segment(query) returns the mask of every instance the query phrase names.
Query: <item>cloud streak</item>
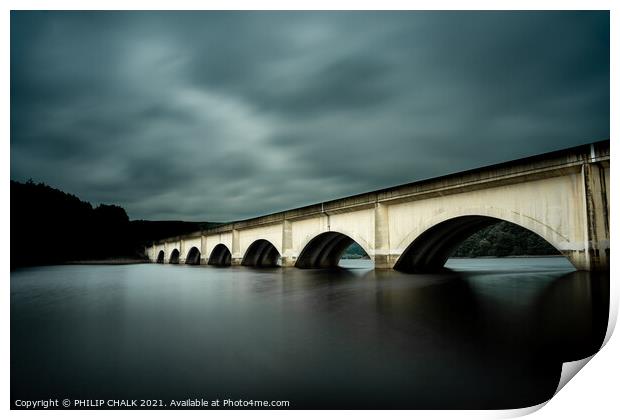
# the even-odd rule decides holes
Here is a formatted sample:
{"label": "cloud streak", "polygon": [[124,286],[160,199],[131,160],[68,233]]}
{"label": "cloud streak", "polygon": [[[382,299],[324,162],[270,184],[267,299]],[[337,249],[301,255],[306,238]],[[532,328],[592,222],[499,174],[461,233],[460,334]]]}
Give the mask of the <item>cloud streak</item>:
{"label": "cloud streak", "polygon": [[601,12],[48,12],[11,12],[11,178],[43,181],[95,203],[116,203],[126,208],[131,218],[225,221],[244,218],[602,139],[609,137],[609,13]]}

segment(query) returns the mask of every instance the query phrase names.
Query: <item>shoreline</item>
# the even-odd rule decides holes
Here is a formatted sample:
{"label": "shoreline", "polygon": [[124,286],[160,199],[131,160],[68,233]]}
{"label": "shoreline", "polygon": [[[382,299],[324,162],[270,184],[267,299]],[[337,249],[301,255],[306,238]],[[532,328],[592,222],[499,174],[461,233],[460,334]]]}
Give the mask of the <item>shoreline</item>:
{"label": "shoreline", "polygon": [[151,261],[147,259],[140,259],[118,258],[113,259],[95,260],[66,261],[57,265],[123,265],[132,264],[147,263],[151,263]]}

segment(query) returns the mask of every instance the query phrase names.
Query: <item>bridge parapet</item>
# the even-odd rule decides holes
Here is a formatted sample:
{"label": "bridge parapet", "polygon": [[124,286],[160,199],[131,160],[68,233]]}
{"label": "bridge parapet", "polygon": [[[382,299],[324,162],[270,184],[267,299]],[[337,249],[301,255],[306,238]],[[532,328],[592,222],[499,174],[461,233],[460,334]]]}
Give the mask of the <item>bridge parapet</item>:
{"label": "bridge parapet", "polygon": [[[230,248],[231,258],[219,259],[241,265],[254,240],[268,241],[280,255],[283,266],[293,266],[312,239],[325,232],[335,232],[353,239],[363,247],[374,261],[376,268],[393,268],[419,236],[436,225],[454,218],[466,217],[462,221],[473,221],[472,217],[506,220],[534,231],[560,250],[579,269],[589,270],[608,269],[609,261],[609,140],[393,187],[225,224],[191,234],[165,239],[154,244],[148,255],[154,260],[158,255],[156,251],[167,247],[174,242],[182,243],[201,237],[201,261],[206,264],[210,258],[207,252],[220,243]],[[333,235],[320,243],[338,250],[344,242]],[[445,247],[428,261],[441,261],[446,244],[433,242],[435,247]],[[325,252],[316,249],[317,255],[305,261],[314,261]],[[228,240],[222,242],[222,235],[230,235]],[[328,256],[324,261],[332,261],[334,256]],[[274,251],[269,248],[270,262]],[[256,262],[263,257],[254,255]]]}

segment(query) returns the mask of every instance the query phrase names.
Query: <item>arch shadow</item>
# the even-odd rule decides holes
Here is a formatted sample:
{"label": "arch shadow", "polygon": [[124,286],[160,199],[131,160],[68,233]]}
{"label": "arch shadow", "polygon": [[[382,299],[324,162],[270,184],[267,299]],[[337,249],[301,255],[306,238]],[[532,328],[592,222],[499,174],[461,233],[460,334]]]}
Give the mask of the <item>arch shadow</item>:
{"label": "arch shadow", "polygon": [[230,251],[226,245],[222,244],[218,244],[213,250],[210,255],[208,261],[208,265],[223,266],[231,266],[232,255]]}
{"label": "arch shadow", "polygon": [[192,247],[189,251],[186,258],[185,263],[185,264],[190,265],[199,265],[200,263],[200,259],[201,255],[200,252],[197,247]]}
{"label": "arch shadow", "polygon": [[[493,217],[477,215],[455,217],[436,224],[423,232],[408,246],[394,265],[394,270],[412,273],[429,272],[436,272],[443,268],[447,260],[462,242],[478,231],[502,221],[511,222]],[[523,228],[539,236],[537,233],[521,226]]]}
{"label": "arch shadow", "polygon": [[298,268],[308,269],[313,268],[326,268],[337,267],[342,256],[346,249],[351,245],[356,242],[349,236],[339,232],[330,231],[319,234],[309,241],[303,249],[298,258],[295,265]]}
{"label": "arch shadow", "polygon": [[169,263],[172,264],[179,264],[179,261],[180,253],[178,249],[174,249],[171,254],[170,256]]}
{"label": "arch shadow", "polygon": [[274,245],[270,242],[264,239],[260,239],[253,242],[248,249],[243,257],[241,265],[245,266],[264,267],[275,267],[279,266],[278,260],[280,259],[280,254]]}
{"label": "arch shadow", "polygon": [[165,254],[163,250],[160,250],[157,257],[156,262],[156,263],[160,264],[164,264]]}

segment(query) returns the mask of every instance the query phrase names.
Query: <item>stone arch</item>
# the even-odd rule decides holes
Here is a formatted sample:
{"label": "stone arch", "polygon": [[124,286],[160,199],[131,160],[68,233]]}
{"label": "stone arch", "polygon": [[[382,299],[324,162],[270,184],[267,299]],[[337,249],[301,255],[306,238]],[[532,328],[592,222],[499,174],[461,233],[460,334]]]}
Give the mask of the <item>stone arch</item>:
{"label": "stone arch", "polygon": [[165,254],[163,250],[160,250],[157,256],[156,263],[163,264],[165,260]]}
{"label": "stone arch", "polygon": [[198,265],[200,264],[200,260],[201,254],[197,247],[193,246],[189,251],[185,260],[185,264],[192,265]]}
{"label": "stone arch", "polygon": [[281,256],[277,249],[270,241],[263,239],[258,239],[249,246],[242,260],[241,264],[245,266],[264,267],[275,267],[279,265],[278,261]]}
{"label": "stone arch", "polygon": [[297,248],[297,255],[300,255],[310,242],[320,235],[327,233],[332,232],[344,235],[349,237],[363,249],[374,262],[374,246],[368,239],[356,232],[343,229],[335,229],[337,230],[322,231],[318,231],[311,234],[307,235],[299,248]]}
{"label": "stone arch", "polygon": [[[497,217],[471,212],[475,214],[458,215],[453,217],[441,217],[433,223],[427,223],[424,228],[412,233],[408,237],[413,237],[394,265],[394,269],[407,272],[424,272],[435,271],[443,267],[446,261],[453,251],[467,238],[478,231],[493,224],[503,221],[510,222],[537,234],[558,250],[562,251],[562,242],[557,237],[563,238],[559,232],[553,231],[554,235],[548,235],[549,227],[545,225],[546,229],[541,229],[540,226],[534,228],[538,222],[533,219],[529,218],[530,223],[520,223],[513,218],[507,217]],[[568,238],[564,238],[564,242],[568,242]],[[570,261],[570,255],[565,254]]]}
{"label": "stone arch", "polygon": [[170,264],[179,264],[179,260],[180,254],[179,250],[175,248],[171,253],[169,261]]}
{"label": "stone arch", "polygon": [[413,242],[420,234],[438,224],[457,217],[464,216],[485,216],[513,223],[531,231],[539,235],[557,249],[562,251],[570,247],[571,240],[561,233],[544,223],[539,221],[532,217],[515,212],[496,207],[483,207],[481,208],[467,208],[440,212],[434,217],[427,220],[417,228],[405,235],[393,248],[397,250],[401,250]]}
{"label": "stone arch", "polygon": [[209,265],[224,266],[231,266],[232,255],[230,251],[226,245],[221,243],[216,245],[209,257],[208,262]]}
{"label": "stone arch", "polygon": [[334,231],[327,231],[319,234],[310,239],[304,246],[297,259],[295,266],[299,268],[320,268],[337,267],[341,257],[346,249],[354,242],[361,246],[368,255],[370,255],[367,248],[346,234]]}

